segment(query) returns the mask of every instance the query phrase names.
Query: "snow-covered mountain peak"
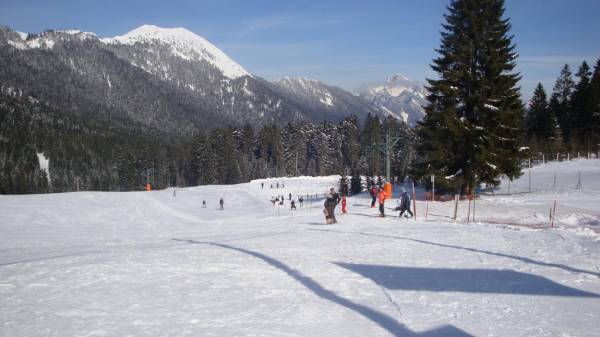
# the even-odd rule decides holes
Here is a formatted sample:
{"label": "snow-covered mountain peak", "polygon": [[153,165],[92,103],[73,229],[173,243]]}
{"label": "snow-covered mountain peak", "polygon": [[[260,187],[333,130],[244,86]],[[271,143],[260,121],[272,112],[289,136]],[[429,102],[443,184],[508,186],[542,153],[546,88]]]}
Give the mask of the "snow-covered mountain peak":
{"label": "snow-covered mountain peak", "polygon": [[388,83],[407,82],[411,82],[411,80],[402,74],[401,73],[397,73],[387,78],[386,82]]}
{"label": "snow-covered mountain peak", "polygon": [[153,25],[143,25],[123,35],[101,40],[106,43],[118,43],[132,45],[138,43],[159,43],[171,46],[171,51],[173,55],[188,60],[205,60],[220,70],[224,76],[233,79],[244,76],[252,76],[243,67],[231,59],[226,54],[204,38],[184,28],[164,28]]}
{"label": "snow-covered mountain peak", "polygon": [[384,81],[377,83],[364,84],[356,90],[362,97],[372,102],[377,106],[384,109],[401,118],[411,127],[415,125],[424,115],[424,111],[422,107],[427,104],[425,98],[427,93],[425,88],[417,82],[411,80],[402,74],[398,73],[389,77]]}

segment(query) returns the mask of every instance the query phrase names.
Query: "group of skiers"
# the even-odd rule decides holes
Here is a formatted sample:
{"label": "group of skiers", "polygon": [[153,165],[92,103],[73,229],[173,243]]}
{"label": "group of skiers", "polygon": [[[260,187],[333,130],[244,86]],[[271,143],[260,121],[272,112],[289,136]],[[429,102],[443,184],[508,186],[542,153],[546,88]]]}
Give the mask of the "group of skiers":
{"label": "group of skiers", "polygon": [[[341,203],[342,211],[343,215],[347,213],[347,207],[346,194],[343,192],[341,197],[335,190],[332,186],[325,194],[325,199],[323,212],[326,220],[326,224],[334,224],[338,222],[335,216],[335,209],[338,204]],[[372,198],[371,204],[371,208],[375,208],[375,205],[378,201],[379,207],[380,217],[385,217],[385,202],[389,196],[385,189],[373,183],[369,191]],[[410,204],[411,200],[408,192],[403,187],[399,205],[393,209],[400,212],[399,216],[402,217],[406,211],[406,213],[413,217],[413,213],[410,209]],[[270,199],[274,207],[276,204],[283,205],[285,199],[283,195],[279,195]],[[292,199],[292,193],[289,193],[288,198],[290,202],[290,210],[296,210],[296,201]],[[299,194],[298,199],[299,206],[303,207],[304,198]],[[220,210],[224,210],[224,201],[221,197],[219,201]],[[206,208],[206,201],[202,200],[202,208]],[[264,188],[264,183],[261,183],[261,189]]]}
{"label": "group of skiers", "polygon": [[[379,202],[379,209],[381,217],[385,217],[385,209],[384,207],[386,199],[390,196],[388,194],[382,187],[378,187],[374,184],[369,192],[372,197],[371,208],[374,208],[377,201]],[[400,200],[400,205],[395,208],[396,211],[400,211],[400,218],[406,211],[412,218],[413,214],[410,208],[410,197],[408,192],[402,187],[402,194]]]}
{"label": "group of skiers", "polygon": [[[281,188],[284,188],[285,186],[283,182],[281,184],[278,182],[276,182],[276,188],[280,188],[281,185]],[[264,189],[264,182],[261,182],[261,189]],[[271,184],[270,187],[272,189],[274,188],[273,184]]]}
{"label": "group of skiers", "polygon": [[[224,202],[223,198],[220,198],[219,202],[220,208],[218,209],[223,210],[224,210]],[[206,200],[202,200],[202,208],[206,208]]]}

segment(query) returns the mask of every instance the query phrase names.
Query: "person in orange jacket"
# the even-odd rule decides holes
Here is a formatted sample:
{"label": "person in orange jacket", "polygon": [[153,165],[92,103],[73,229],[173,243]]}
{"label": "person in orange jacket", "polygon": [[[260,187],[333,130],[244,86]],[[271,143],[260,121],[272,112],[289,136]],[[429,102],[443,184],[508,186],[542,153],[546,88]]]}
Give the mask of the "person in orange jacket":
{"label": "person in orange jacket", "polygon": [[379,206],[380,216],[383,217],[385,216],[384,211],[384,204],[387,197],[387,194],[383,188],[380,188],[379,191],[378,198],[379,202]]}

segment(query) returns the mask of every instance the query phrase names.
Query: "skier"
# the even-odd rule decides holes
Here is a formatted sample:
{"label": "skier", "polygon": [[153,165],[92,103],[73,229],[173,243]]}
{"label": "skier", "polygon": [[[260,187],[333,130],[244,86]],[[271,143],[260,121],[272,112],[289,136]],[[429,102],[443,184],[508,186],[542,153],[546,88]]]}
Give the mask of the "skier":
{"label": "skier", "polygon": [[283,206],[284,204],[284,196],[282,195],[280,195],[280,205]]}
{"label": "skier", "polygon": [[300,196],[298,200],[299,202],[300,207],[303,207],[303,202],[304,200],[302,196]]}
{"label": "skier", "polygon": [[270,200],[273,206],[274,207],[277,200],[275,197],[271,197],[271,200]]}
{"label": "skier", "polygon": [[373,186],[371,188],[370,193],[372,197],[371,208],[374,208],[377,198],[377,189],[375,185],[373,183]]}
{"label": "skier", "polygon": [[295,202],[294,200],[291,200],[290,204],[291,206],[291,210],[295,210],[296,209]]}
{"label": "skier", "polygon": [[335,208],[337,204],[339,201],[339,195],[336,193],[334,188],[332,187],[326,195],[326,199],[324,203],[324,205],[326,213],[326,220],[327,224],[332,224],[337,223],[337,221],[335,217]]}
{"label": "skier", "polygon": [[279,182],[276,183],[276,188],[279,188]]}
{"label": "skier", "polygon": [[380,188],[378,197],[379,201],[379,207],[380,215],[381,217],[385,217],[384,208],[384,204],[387,197],[387,194],[384,189]]}
{"label": "skier", "polygon": [[411,200],[408,192],[404,190],[401,198],[400,211],[399,218],[400,216],[401,218],[405,211],[406,213],[407,211],[411,218],[412,217],[414,216],[411,210],[410,209],[410,202]]}
{"label": "skier", "polygon": [[202,202],[202,208],[206,208],[206,202],[204,199]]}
{"label": "skier", "polygon": [[272,185],[271,183],[270,188],[273,189],[273,184]]}
{"label": "skier", "polygon": [[220,198],[219,205],[220,203],[220,210],[224,210],[224,202],[223,198]]}
{"label": "skier", "polygon": [[292,200],[292,195],[293,194],[289,193],[289,200]]}
{"label": "skier", "polygon": [[264,182],[261,182],[261,189],[264,189]]}
{"label": "skier", "polygon": [[346,206],[347,205],[346,196],[344,193],[342,196],[341,202],[342,206],[341,205],[342,209],[342,213],[345,214],[347,213]]}

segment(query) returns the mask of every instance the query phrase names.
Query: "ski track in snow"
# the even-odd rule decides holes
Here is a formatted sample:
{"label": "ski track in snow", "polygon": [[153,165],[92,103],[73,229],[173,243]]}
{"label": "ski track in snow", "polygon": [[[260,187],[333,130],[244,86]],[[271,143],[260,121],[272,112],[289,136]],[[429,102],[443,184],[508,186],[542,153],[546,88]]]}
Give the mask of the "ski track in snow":
{"label": "ski track in snow", "polygon": [[[0,336],[199,336],[569,336],[597,336],[597,323],[600,317],[600,236],[592,231],[600,197],[600,181],[586,180],[586,190],[566,193],[552,191],[513,196],[487,196],[478,201],[478,216],[499,219],[499,223],[451,221],[452,202],[430,204],[431,221],[423,221],[424,202],[417,202],[419,220],[399,219],[391,209],[396,200],[388,201],[387,218],[376,218],[377,210],[368,207],[370,199],[363,195],[348,198],[349,214],[338,216],[338,225],[322,225],[322,193],[330,186],[336,186],[336,177],[304,178],[264,179],[234,186],[206,186],[164,191],[119,193],[91,192],[19,196],[0,196],[0,329]],[[514,226],[508,223],[524,221],[559,198],[558,228]],[[552,179],[553,170],[600,172],[600,160],[591,160],[535,168],[537,180]],[[290,194],[319,194],[316,200],[308,199],[292,213],[286,197]],[[268,199],[278,194],[286,196],[285,207],[272,206]],[[220,197],[225,199],[225,211],[217,210]],[[286,188],[269,189],[276,182],[285,182]],[[512,187],[525,185],[526,174]],[[464,218],[466,204],[461,202],[459,212]],[[207,201],[207,208],[201,208],[202,199]]]}

